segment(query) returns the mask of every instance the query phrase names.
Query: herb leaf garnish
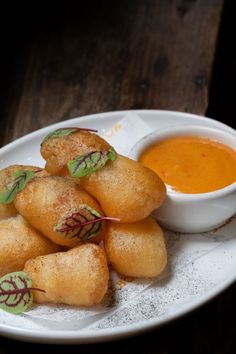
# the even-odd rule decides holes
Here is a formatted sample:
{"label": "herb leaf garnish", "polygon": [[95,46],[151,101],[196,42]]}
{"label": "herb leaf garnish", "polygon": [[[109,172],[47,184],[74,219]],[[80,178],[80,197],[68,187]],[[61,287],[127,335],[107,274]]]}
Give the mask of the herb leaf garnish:
{"label": "herb leaf garnish", "polygon": [[105,216],[101,215],[94,209],[90,207],[86,204],[82,204],[77,208],[69,210],[62,218],[59,222],[53,229],[57,232],[59,236],[65,239],[75,239],[77,238],[84,242],[89,240],[96,236],[100,232],[102,225],[102,221],[108,220],[115,221],[119,221],[119,219]]}
{"label": "herb leaf garnish", "polygon": [[16,272],[10,273],[0,278],[0,309],[1,309],[14,314],[20,313],[28,309],[31,305],[33,301],[33,296],[31,292],[33,290],[44,292],[44,290],[36,288],[32,288],[32,282],[25,272],[20,271]]}
{"label": "herb leaf garnish", "polygon": [[112,147],[107,151],[93,151],[89,153],[81,155],[75,158],[68,163],[68,168],[71,175],[71,176],[80,178],[81,177],[90,175],[101,168],[110,160],[110,161],[114,161],[116,158],[116,153],[113,147]]}
{"label": "herb leaf garnish", "polygon": [[60,128],[48,134],[43,140],[41,144],[41,146],[47,141],[50,139],[55,138],[61,138],[79,131],[86,131],[97,132],[97,130],[86,128],[73,127],[70,127],[66,128]]}
{"label": "herb leaf garnish", "polygon": [[35,172],[30,170],[19,170],[15,172],[14,172],[12,176],[13,177],[13,181],[9,188],[5,191],[0,193],[0,203],[4,204],[8,204],[12,203],[17,193],[23,190],[27,183],[35,176]]}

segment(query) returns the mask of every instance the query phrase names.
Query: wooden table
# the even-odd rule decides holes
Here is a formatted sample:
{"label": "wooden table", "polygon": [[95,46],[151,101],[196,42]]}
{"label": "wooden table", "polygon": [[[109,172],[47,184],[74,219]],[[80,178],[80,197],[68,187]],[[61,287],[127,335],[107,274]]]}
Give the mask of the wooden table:
{"label": "wooden table", "polygon": [[[66,4],[51,8],[27,8],[29,15],[20,7],[12,9],[6,5],[3,27],[8,30],[1,34],[3,54],[1,58],[0,109],[1,115],[0,128],[0,140],[1,146],[29,132],[49,124],[81,115],[105,111],[125,109],[169,109],[208,115],[228,123],[233,111],[233,83],[236,73],[234,61],[235,57],[235,47],[230,35],[235,28],[230,1],[215,0],[114,0],[112,1],[88,1],[84,7],[77,10]],[[37,352],[55,350],[60,353],[65,351],[92,353],[96,352],[111,353],[129,353],[133,351],[140,353],[236,353],[236,323],[234,319],[236,312],[236,285],[234,285],[202,308],[182,319],[165,327],[137,337],[110,343],[70,348],[42,346],[17,342],[0,338],[0,353],[25,352]],[[14,30],[9,26],[9,22],[15,24]]]}

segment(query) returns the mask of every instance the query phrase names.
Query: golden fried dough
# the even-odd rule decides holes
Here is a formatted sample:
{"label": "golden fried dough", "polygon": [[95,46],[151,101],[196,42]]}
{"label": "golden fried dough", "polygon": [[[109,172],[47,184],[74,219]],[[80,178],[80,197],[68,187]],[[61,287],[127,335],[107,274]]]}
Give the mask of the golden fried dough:
{"label": "golden fried dough", "polygon": [[134,222],[146,218],[151,212],[162,204],[166,196],[166,187],[162,181],[154,172],[135,161],[121,155],[117,155],[115,162],[108,162],[104,167],[88,176],[80,178],[80,183],[86,190],[98,200],[105,214],[111,217],[119,218],[122,223]]}
{"label": "golden fried dough", "polygon": [[60,303],[79,306],[91,306],[100,303],[107,291],[109,275],[108,269],[104,252],[99,246],[92,244],[85,244],[63,253],[57,253],[46,256],[42,256],[29,260],[26,264],[24,270],[32,280],[33,287],[39,288],[45,290],[45,293],[34,291],[34,301],[38,303]]}
{"label": "golden fried dough", "polygon": [[[107,216],[119,218],[121,222],[134,222],[143,219],[162,204],[166,196],[166,188],[159,176],[149,169],[139,163],[121,155],[117,155],[116,160],[107,162],[105,166],[88,176],[80,178],[74,178],[75,182],[81,185],[92,195],[97,199]],[[67,165],[72,159],[84,154],[91,153],[91,151],[108,151],[110,147],[108,143],[97,135],[89,132],[78,132],[70,135],[55,139],[50,139],[43,143],[41,149],[41,153],[46,161],[46,170],[53,175],[68,175]]]}
{"label": "golden fried dough", "polygon": [[52,175],[68,175],[67,163],[79,154],[89,153],[95,150],[108,150],[110,146],[106,141],[97,135],[86,131],[79,131],[77,132],[62,138],[57,138],[49,139],[41,145],[41,154],[46,161],[46,170]]}
{"label": "golden fried dough", "polygon": [[[40,167],[21,165],[12,165],[0,170],[0,193],[3,192],[9,188],[9,186],[12,182],[12,176],[16,171],[21,170],[25,170],[38,171],[43,170],[36,175],[40,175],[38,176],[48,175],[48,174],[45,170],[38,168]],[[1,204],[0,202],[0,220],[8,217],[15,216],[17,213],[13,203],[9,204]]]}
{"label": "golden fried dough", "polygon": [[52,242],[46,238],[36,230],[22,217],[19,215],[15,217],[10,217],[6,219],[0,221],[0,277],[8,273],[22,270],[26,261],[31,258],[59,251],[60,247]]}
{"label": "golden fried dough", "polygon": [[110,223],[107,226],[107,230],[105,238],[105,249],[109,260],[114,268],[117,272],[126,276],[137,277],[154,277],[160,274],[165,267],[167,262],[167,254],[162,230],[153,218],[149,217],[144,220],[134,223],[125,224],[115,223]]}
{"label": "golden fried dough", "polygon": [[84,241],[93,234],[97,236],[88,240],[99,242],[103,227],[101,223],[92,223],[81,229],[80,222],[85,222],[95,218],[90,212],[90,208],[102,215],[103,214],[99,205],[88,193],[83,190],[72,181],[64,177],[56,177],[50,176],[48,177],[32,179],[21,192],[17,193],[14,204],[19,213],[25,217],[31,225],[40,231],[54,242],[58,244],[70,247],[74,247]]}

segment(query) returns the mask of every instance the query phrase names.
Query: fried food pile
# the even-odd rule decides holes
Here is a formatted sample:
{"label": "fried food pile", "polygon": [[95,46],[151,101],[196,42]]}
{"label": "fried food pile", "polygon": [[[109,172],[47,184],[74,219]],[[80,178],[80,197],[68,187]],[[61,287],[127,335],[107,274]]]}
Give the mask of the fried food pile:
{"label": "fried food pile", "polygon": [[[41,154],[46,161],[45,168],[18,165],[10,166],[0,171],[0,277],[12,272],[24,271],[32,282],[32,290],[35,303],[60,303],[79,306],[90,306],[100,303],[107,291],[109,278],[109,266],[120,274],[129,277],[149,278],[158,276],[167,265],[167,256],[163,233],[160,227],[150,215],[157,208],[162,204],[166,196],[166,187],[158,175],[138,162],[118,154],[108,143],[95,133],[88,130],[77,128],[63,128],[50,133],[41,144]],[[6,290],[6,296],[11,296],[12,291]],[[4,290],[0,282],[0,294]]]}

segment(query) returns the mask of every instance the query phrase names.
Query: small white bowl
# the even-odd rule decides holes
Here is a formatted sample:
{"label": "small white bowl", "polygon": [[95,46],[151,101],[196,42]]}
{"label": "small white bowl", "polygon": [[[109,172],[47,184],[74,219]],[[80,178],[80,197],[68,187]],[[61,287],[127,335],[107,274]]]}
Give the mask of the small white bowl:
{"label": "small white bowl", "polygon": [[[153,216],[159,221],[159,223],[168,229],[179,232],[192,233],[204,232],[218,227],[224,223],[236,213],[236,181],[234,183],[221,189],[207,193],[187,194],[167,190],[167,197],[163,205],[158,209],[153,212]],[[209,127],[191,126],[186,125],[178,126],[180,125],[158,130],[152,133],[147,135],[137,142],[131,150],[129,155],[133,160],[138,160],[143,151],[149,146],[155,143],[170,137],[179,136],[184,136],[188,135],[206,137],[222,143],[236,150],[236,131],[234,136],[234,134],[214,128]]]}

